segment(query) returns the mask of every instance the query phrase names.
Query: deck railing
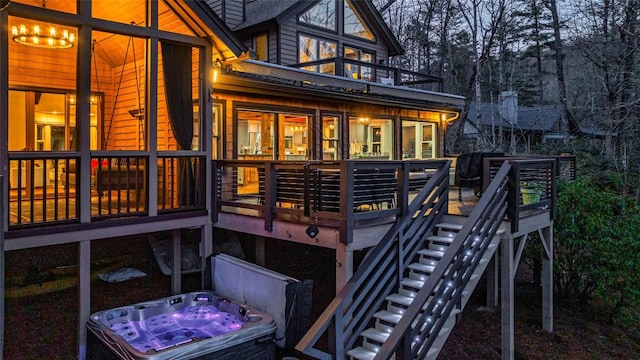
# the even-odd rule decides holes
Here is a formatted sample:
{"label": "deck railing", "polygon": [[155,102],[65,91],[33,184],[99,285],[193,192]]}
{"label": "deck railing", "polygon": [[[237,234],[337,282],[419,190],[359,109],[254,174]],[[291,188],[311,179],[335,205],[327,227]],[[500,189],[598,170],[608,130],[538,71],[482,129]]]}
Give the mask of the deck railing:
{"label": "deck railing", "polygon": [[20,228],[80,222],[81,198],[81,180],[89,181],[90,192],[83,198],[90,198],[90,207],[91,221],[136,216],[149,216],[149,187],[150,181],[157,181],[157,201],[158,213],[189,210],[204,209],[206,205],[204,154],[195,155],[191,152],[163,152],[158,154],[157,177],[151,180],[149,170],[149,153],[140,151],[93,151],[91,156],[87,174],[81,172],[81,156],[74,152],[9,152],[8,201],[8,220],[9,230]]}
{"label": "deck railing", "polygon": [[[240,213],[264,218],[265,229],[271,231],[274,219],[294,218],[300,222],[317,222],[342,229],[352,229],[362,222],[375,219],[388,219],[392,221],[407,211],[410,196],[414,196],[429,180],[447,164],[447,160],[398,161],[352,160],[325,162],[264,161],[240,160],[214,160],[214,223],[218,211]],[[340,236],[343,241],[350,243],[352,239],[350,231],[346,230]]]}
{"label": "deck railing", "polygon": [[[509,199],[509,205],[507,215],[510,219],[519,219],[528,212],[542,210],[549,210],[549,215],[552,220],[556,213],[556,181],[563,168],[574,169],[564,173],[568,180],[575,179],[575,157],[550,157],[519,157],[489,158],[485,159],[483,166],[489,170],[485,172],[484,185],[490,183],[504,161],[511,161],[512,167],[510,176]],[[518,232],[519,221],[512,221],[512,232]]]}
{"label": "deck railing", "polygon": [[334,57],[325,59],[295,64],[290,66],[302,69],[328,74],[335,75],[372,82],[382,83],[387,85],[404,86],[434,91],[442,91],[442,78],[435,76],[383,65],[340,57]]}
{"label": "deck railing", "polygon": [[9,228],[54,223],[61,223],[77,221],[79,217],[77,210],[78,194],[65,185],[69,182],[69,174],[64,171],[78,162],[79,157],[60,152],[9,152],[9,163],[8,186],[9,192],[6,198],[9,203]]}

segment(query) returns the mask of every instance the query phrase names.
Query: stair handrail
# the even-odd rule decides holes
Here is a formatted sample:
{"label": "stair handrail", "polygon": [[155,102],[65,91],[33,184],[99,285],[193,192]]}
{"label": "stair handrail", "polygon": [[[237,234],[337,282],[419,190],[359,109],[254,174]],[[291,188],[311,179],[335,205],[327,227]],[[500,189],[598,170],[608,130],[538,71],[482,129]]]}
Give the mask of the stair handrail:
{"label": "stair handrail", "polygon": [[[374,359],[389,359],[397,352],[396,358],[407,359],[424,358],[427,354],[455,306],[460,302],[462,291],[465,287],[491,241],[501,226],[506,214],[511,162],[505,161],[463,226],[423,286],[417,293],[411,304],[379,350]],[[427,302],[432,294],[435,301]]]}
{"label": "stair handrail", "polygon": [[[368,321],[382,304],[386,295],[394,288],[398,286],[404,272],[426,240],[426,236],[415,236],[413,235],[430,233],[446,212],[448,198],[450,160],[445,160],[409,205],[407,211],[400,215],[394,224],[381,240],[367,255],[354,274],[299,342],[296,346],[297,350],[319,359],[345,359],[346,350],[352,348]],[[319,338],[330,329],[330,353],[314,348]],[[408,182],[408,176],[402,176],[405,182]],[[405,175],[409,172],[405,167]]]}

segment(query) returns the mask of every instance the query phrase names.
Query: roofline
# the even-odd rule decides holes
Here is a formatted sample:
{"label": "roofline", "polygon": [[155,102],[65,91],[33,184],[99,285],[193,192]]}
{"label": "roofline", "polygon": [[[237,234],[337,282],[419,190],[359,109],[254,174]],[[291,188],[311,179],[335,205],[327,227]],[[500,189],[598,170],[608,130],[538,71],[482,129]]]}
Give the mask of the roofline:
{"label": "roofline", "polygon": [[[458,112],[462,110],[465,100],[463,96],[445,93],[375,83],[333,75],[322,74],[275,64],[252,60],[248,60],[233,65],[232,71],[225,76],[228,80],[233,76],[233,72],[253,74],[272,77],[290,81],[296,85],[276,84],[267,80],[262,80],[243,78],[243,80],[256,83],[262,83],[266,87],[279,88],[277,89],[288,88],[292,90],[298,95],[304,97],[305,95],[299,93],[301,88],[323,94],[328,98],[350,98],[377,104],[387,104],[404,107],[441,110],[445,109]],[[224,88],[224,83],[220,81],[218,88]],[[336,89],[350,89],[347,91],[336,91]]]}
{"label": "roofline", "polygon": [[[212,8],[202,1],[174,0],[176,3],[179,2],[186,5],[193,13],[199,19],[204,23],[208,29],[213,31],[208,35],[216,45],[224,45],[235,55],[236,60],[245,57],[249,53],[249,49],[237,38],[231,30],[215,13]],[[226,60],[232,60],[227,58]]]}

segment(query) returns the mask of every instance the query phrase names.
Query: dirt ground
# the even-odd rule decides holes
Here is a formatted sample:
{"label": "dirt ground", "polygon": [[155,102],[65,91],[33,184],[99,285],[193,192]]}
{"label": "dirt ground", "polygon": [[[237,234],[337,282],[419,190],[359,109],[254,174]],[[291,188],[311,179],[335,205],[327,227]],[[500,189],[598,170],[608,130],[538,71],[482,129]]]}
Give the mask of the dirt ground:
{"label": "dirt ground", "polygon": [[[515,359],[640,359],[640,339],[604,322],[597,312],[574,313],[558,307],[554,311],[555,320],[553,335],[541,330],[540,291],[530,283],[519,283],[516,287],[515,344]],[[4,360],[76,359],[77,329],[77,288],[71,288],[43,295],[6,300]],[[162,274],[153,256],[147,237],[107,240],[92,243],[92,259],[117,254],[130,253],[134,260],[128,265],[145,272],[148,276],[118,283],[92,282],[91,293],[91,312],[163,297],[170,295],[170,277]],[[314,283],[312,317],[316,319],[333,297],[335,276],[333,251],[326,249],[279,241],[268,241],[267,246],[267,267],[299,279],[312,279]],[[500,315],[496,310],[483,307],[484,295],[480,287],[474,294],[440,355],[441,359],[500,359]],[[37,265],[43,269],[76,263],[77,249],[74,244],[53,247],[10,252],[6,254],[7,278],[22,273]],[[200,289],[200,274],[189,274],[182,277],[183,292]],[[247,260],[253,261],[252,243],[240,239]],[[294,351],[278,351],[278,358],[289,356],[308,359]]]}

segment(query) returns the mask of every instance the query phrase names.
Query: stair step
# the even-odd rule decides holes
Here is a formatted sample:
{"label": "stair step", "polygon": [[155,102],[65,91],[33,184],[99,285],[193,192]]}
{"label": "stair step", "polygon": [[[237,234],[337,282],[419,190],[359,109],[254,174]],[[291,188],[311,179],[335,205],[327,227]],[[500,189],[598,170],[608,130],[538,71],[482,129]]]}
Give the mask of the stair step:
{"label": "stair step", "polygon": [[461,230],[463,226],[462,224],[446,223],[439,223],[435,225],[438,229],[447,230],[452,230],[459,231]]}
{"label": "stair step", "polygon": [[418,254],[426,258],[437,260],[441,259],[444,255],[444,252],[430,249],[422,249],[418,251]]}
{"label": "stair step", "polygon": [[374,358],[377,353],[366,349],[363,347],[358,347],[348,351],[347,354],[349,356],[353,359],[362,360],[370,360],[374,359]]}
{"label": "stair step", "polygon": [[413,301],[412,297],[405,296],[398,294],[394,293],[386,297],[386,300],[390,302],[408,307],[409,306],[410,306]]}
{"label": "stair step", "polygon": [[398,324],[398,323],[402,317],[402,315],[389,312],[385,310],[381,310],[383,311],[379,311],[374,314],[374,318],[386,322],[390,324]]}
{"label": "stair step", "polygon": [[426,239],[434,243],[450,245],[453,242],[454,238],[452,237],[447,237],[435,235],[431,235],[433,236],[430,236]]}
{"label": "stair step", "polygon": [[381,344],[385,342],[389,336],[390,334],[389,332],[381,331],[377,329],[373,328],[369,328],[362,332],[361,336],[367,339],[370,339],[376,342]]}
{"label": "stair step", "polygon": [[405,287],[413,289],[417,290],[416,291],[416,292],[423,287],[425,282],[423,281],[413,279],[409,278],[405,278],[400,282],[401,287],[405,288]]}

